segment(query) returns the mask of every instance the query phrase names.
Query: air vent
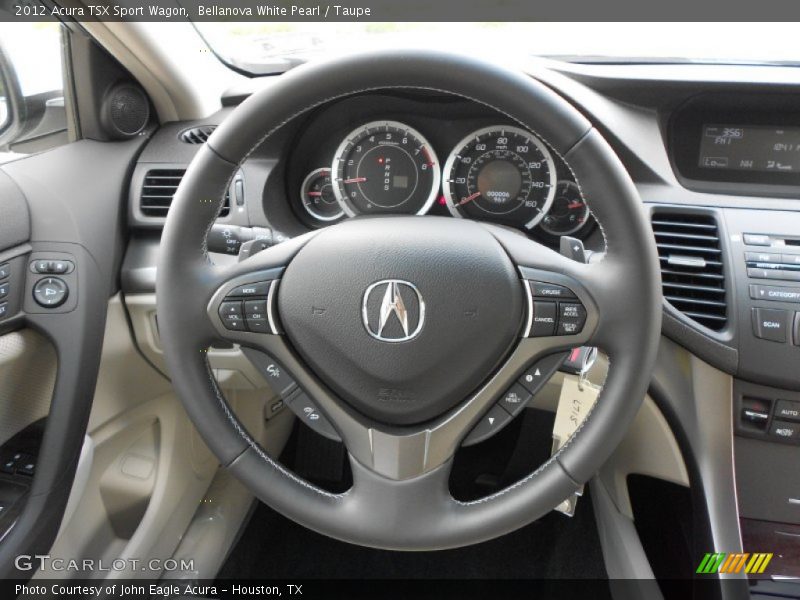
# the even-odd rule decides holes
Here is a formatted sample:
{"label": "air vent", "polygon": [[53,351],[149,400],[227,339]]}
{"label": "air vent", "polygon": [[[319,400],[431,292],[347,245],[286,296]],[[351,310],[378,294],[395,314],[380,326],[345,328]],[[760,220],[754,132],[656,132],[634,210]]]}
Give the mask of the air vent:
{"label": "air vent", "polygon": [[216,128],[215,124],[202,126],[196,127],[185,130],[179,134],[179,138],[182,142],[190,144],[202,144],[206,142],[212,133]]}
{"label": "air vent", "polygon": [[[140,208],[143,215],[151,217],[166,217],[169,208],[175,193],[185,172],[185,169],[151,169],[145,175],[140,198]],[[228,191],[225,197],[224,203],[219,215],[221,217],[228,215],[230,210],[230,195]]]}
{"label": "air vent", "polygon": [[665,299],[683,314],[710,329],[718,331],[725,327],[727,320],[727,309],[722,249],[716,219],[710,215],[656,212],[651,219],[657,245],[661,268],[663,292]]}

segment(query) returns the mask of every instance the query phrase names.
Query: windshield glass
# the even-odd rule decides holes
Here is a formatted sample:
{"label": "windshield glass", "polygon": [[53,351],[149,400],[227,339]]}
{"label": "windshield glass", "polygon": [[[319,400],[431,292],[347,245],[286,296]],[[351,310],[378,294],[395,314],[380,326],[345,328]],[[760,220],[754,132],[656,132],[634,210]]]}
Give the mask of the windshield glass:
{"label": "windshield glass", "polygon": [[420,23],[380,22],[321,23],[297,22],[246,23],[197,22],[196,27],[216,53],[231,66],[255,74],[276,73],[317,57],[360,50],[419,47],[467,51],[501,59],[518,59],[533,56],[549,57],[576,62],[679,63],[688,61],[710,63],[800,64],[795,23],[493,23]]}

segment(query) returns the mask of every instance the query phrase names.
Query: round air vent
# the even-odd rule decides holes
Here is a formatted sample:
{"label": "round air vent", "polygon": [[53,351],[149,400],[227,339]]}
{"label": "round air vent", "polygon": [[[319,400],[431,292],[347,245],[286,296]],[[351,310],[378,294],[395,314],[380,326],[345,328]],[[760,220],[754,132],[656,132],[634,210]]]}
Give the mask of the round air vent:
{"label": "round air vent", "polygon": [[101,122],[107,133],[114,139],[123,139],[132,137],[140,133],[148,123],[150,116],[149,101],[144,91],[137,85],[129,83],[117,83],[109,88],[103,98],[101,109]]}
{"label": "round air vent", "polygon": [[190,144],[202,144],[206,142],[210,136],[212,132],[216,129],[216,125],[204,125],[202,126],[194,127],[181,132],[178,137],[182,142]]}

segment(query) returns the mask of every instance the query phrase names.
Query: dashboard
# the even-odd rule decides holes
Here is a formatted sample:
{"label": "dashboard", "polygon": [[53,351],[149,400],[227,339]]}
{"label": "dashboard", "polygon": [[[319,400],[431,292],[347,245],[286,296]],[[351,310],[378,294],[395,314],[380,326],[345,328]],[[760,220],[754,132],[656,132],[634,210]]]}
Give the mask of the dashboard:
{"label": "dashboard", "polygon": [[495,222],[523,231],[532,237],[554,246],[562,235],[587,239],[595,229],[595,222],[577,181],[565,161],[534,133],[521,128],[506,117],[474,103],[450,97],[430,94],[388,95],[372,94],[348,98],[317,110],[297,129],[290,153],[286,158],[285,196],[295,218],[308,229],[328,226],[341,220],[364,215],[403,214],[417,215],[431,214]]}
{"label": "dashboard", "polygon": [[[800,528],[800,505],[786,500],[797,497],[797,464],[800,428],[800,220],[800,69],[714,65],[573,65],[553,62],[535,66],[536,77],[577,106],[606,138],[630,174],[652,223],[661,266],[664,299],[662,351],[654,378],[653,398],[692,445],[700,415],[732,410],[724,436],[734,439],[738,510],[745,547],[777,545],[774,520]],[[214,262],[234,262],[247,239],[267,245],[363,214],[430,214],[490,221],[509,226],[552,248],[559,248],[561,235],[580,238],[588,251],[603,251],[604,238],[568,165],[538,136],[485,106],[443,94],[393,91],[366,93],[331,102],[293,120],[256,148],[234,177],[213,234],[218,236]],[[186,132],[217,125],[254,90],[270,84],[268,78],[222,96],[223,110],[202,121],[163,124],[144,146],[131,177],[128,218],[131,235],[122,271],[122,289],[127,294],[153,294],[160,232],[173,191],[200,146],[185,142]],[[686,367],[678,347],[720,375],[713,383],[697,380],[685,385]],[[800,573],[800,564],[786,570]]]}

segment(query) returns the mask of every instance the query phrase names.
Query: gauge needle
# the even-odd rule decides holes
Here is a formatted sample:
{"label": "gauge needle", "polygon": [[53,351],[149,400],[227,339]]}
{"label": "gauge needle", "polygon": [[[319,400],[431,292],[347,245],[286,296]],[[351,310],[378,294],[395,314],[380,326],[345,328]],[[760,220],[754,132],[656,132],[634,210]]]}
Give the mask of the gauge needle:
{"label": "gauge needle", "polygon": [[322,192],[316,191],[310,191],[309,190],[308,195],[314,197],[318,197],[322,196]]}
{"label": "gauge needle", "polygon": [[469,196],[464,198],[459,202],[459,206],[466,204],[473,200],[477,198],[481,195],[481,192],[475,192]]}
{"label": "gauge needle", "polygon": [[342,182],[345,184],[348,184],[365,182],[368,180],[364,177],[358,177],[354,178],[346,179]]}
{"label": "gauge needle", "polygon": [[584,206],[584,204],[580,202],[572,202],[567,205],[567,208],[571,210],[574,209],[580,208]]}

